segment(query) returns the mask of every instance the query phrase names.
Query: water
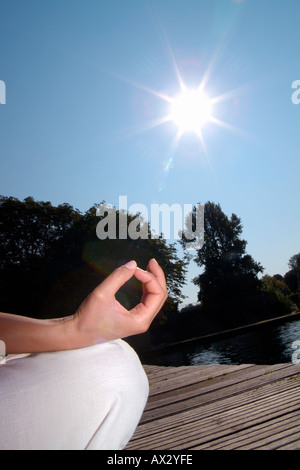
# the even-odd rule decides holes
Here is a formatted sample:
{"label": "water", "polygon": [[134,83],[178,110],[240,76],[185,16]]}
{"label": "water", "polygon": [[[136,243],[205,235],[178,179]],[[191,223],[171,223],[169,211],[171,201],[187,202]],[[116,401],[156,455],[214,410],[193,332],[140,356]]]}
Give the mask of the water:
{"label": "water", "polygon": [[232,337],[228,337],[214,342],[200,344],[196,342],[183,344],[179,346],[168,348],[164,350],[155,352],[151,354],[151,361],[146,359],[146,363],[170,366],[190,365],[231,364],[268,364],[300,362],[300,320],[295,320],[284,324],[261,327]]}

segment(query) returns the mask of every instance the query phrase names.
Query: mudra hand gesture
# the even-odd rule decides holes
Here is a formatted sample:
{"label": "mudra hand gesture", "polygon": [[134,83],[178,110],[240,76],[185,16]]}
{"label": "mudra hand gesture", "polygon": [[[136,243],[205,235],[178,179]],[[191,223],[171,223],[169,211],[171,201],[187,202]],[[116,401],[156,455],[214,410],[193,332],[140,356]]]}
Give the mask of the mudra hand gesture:
{"label": "mudra hand gesture", "polygon": [[[156,261],[153,258],[149,263],[146,271],[139,269],[134,260],[114,270],[100,285],[96,287],[80,306],[73,318],[74,328],[74,337],[81,337],[84,343],[97,343],[130,336],[145,332],[149,327],[155,317],[162,307],[167,297],[167,290],[165,277],[163,271]],[[117,291],[133,276],[142,282],[143,290],[143,294],[140,303],[130,310],[125,309],[115,298]]]}
{"label": "mudra hand gesture", "polygon": [[[153,258],[148,264],[146,271],[138,268],[136,262],[132,261],[114,270],[100,285],[96,287],[82,303],[74,315],[64,318],[53,320],[40,320],[16,315],[0,313],[0,323],[1,339],[6,343],[6,353],[17,353],[40,352],[59,350],[75,349],[130,336],[145,332],[167,299],[167,290],[165,277],[163,271]],[[125,309],[115,298],[117,291],[134,275],[143,285],[143,293],[140,303],[130,310]]]}

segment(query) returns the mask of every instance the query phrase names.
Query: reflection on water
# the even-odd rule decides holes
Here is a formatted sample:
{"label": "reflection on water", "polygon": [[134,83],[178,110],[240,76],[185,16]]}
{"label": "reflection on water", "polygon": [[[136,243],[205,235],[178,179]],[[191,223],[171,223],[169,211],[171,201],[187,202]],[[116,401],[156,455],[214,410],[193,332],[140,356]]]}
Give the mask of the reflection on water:
{"label": "reflection on water", "polygon": [[300,320],[295,320],[282,325],[264,326],[242,334],[232,337],[228,337],[221,340],[205,344],[189,343],[184,344],[157,352],[151,358],[152,364],[176,366],[184,365],[237,364],[262,364],[291,363],[294,350],[292,346],[294,341],[300,340]]}

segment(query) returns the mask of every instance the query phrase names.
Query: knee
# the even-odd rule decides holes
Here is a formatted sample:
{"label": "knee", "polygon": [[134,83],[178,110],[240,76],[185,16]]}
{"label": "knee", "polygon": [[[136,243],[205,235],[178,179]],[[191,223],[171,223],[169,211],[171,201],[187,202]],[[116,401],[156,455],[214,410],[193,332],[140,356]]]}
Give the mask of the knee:
{"label": "knee", "polygon": [[119,397],[120,400],[124,401],[128,401],[127,405],[133,406],[137,408],[144,408],[148,399],[149,391],[149,385],[147,376],[136,352],[125,342],[119,339],[118,341],[114,342],[115,352],[114,365],[111,370],[111,379],[107,385],[108,385],[114,395]]}
{"label": "knee", "polygon": [[128,344],[123,341],[116,341],[106,346],[110,353],[109,361],[110,365],[108,373],[108,369],[104,383],[102,380],[101,394],[105,404],[105,414],[103,414],[104,409],[102,400],[98,401],[99,411],[99,427],[88,447],[90,449],[120,449],[124,448],[134,433],[143,413],[148,398],[149,390],[149,385],[147,377],[136,353]]}

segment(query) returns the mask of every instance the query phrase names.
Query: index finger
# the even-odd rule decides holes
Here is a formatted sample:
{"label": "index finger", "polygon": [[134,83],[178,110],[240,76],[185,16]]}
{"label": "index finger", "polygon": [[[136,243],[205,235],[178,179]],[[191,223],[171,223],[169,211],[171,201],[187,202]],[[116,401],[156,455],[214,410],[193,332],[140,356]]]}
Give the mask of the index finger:
{"label": "index finger", "polygon": [[141,301],[141,303],[137,306],[139,311],[143,310],[145,313],[149,313],[149,315],[156,314],[163,304],[168,296],[166,287],[161,285],[158,278],[152,273],[148,271],[144,271],[138,268],[135,273],[135,277],[142,282],[143,286],[143,295]]}
{"label": "index finger", "polygon": [[117,292],[134,274],[136,270],[137,265],[135,261],[132,261],[122,266],[117,268],[94,290],[100,293],[105,292],[106,297],[114,296]]}
{"label": "index finger", "polygon": [[158,263],[155,258],[154,258],[149,261],[147,269],[154,274],[157,279],[162,287],[165,289],[167,288],[165,275],[164,272]]}

